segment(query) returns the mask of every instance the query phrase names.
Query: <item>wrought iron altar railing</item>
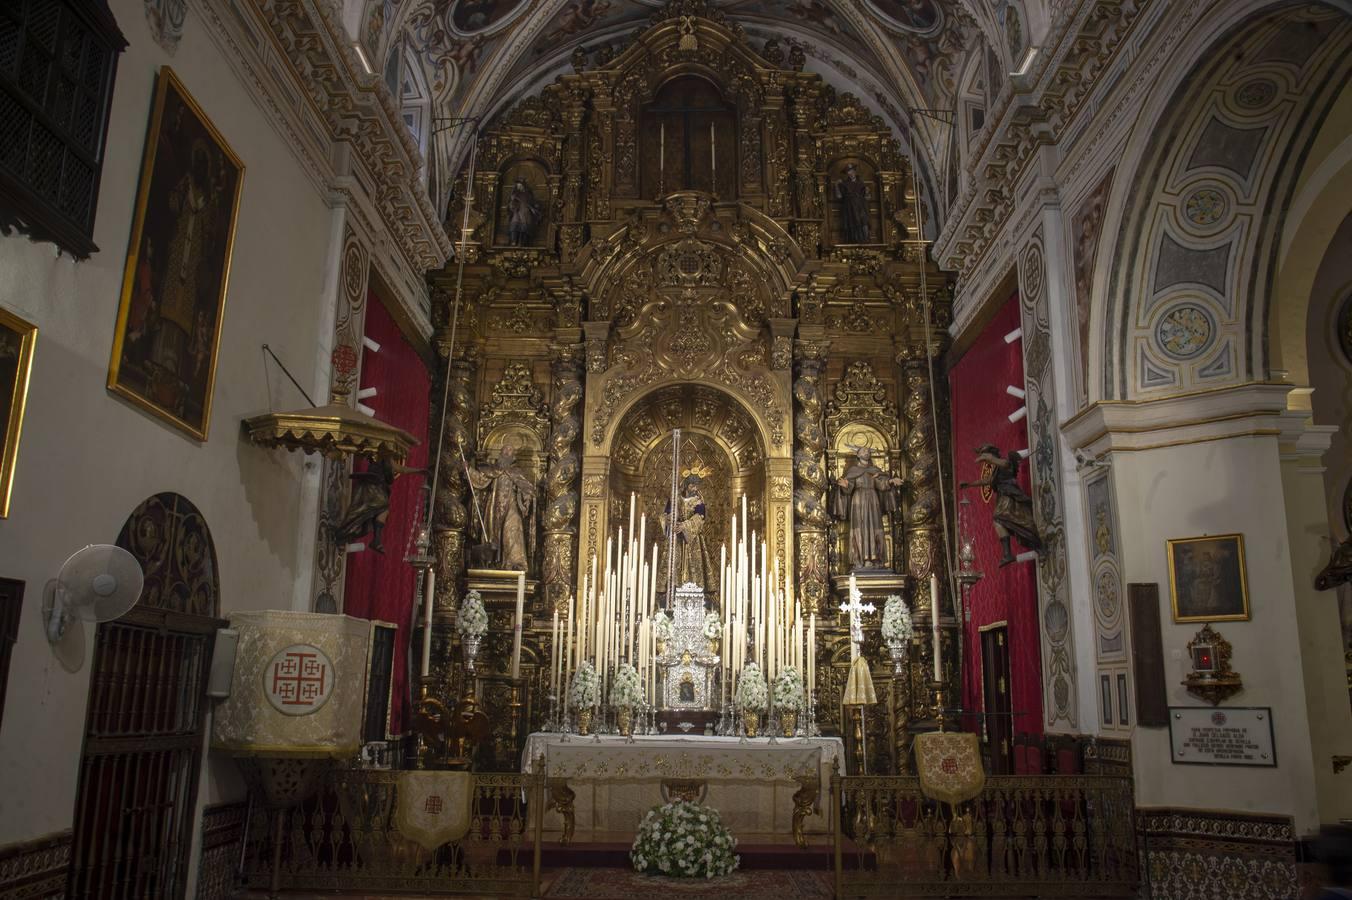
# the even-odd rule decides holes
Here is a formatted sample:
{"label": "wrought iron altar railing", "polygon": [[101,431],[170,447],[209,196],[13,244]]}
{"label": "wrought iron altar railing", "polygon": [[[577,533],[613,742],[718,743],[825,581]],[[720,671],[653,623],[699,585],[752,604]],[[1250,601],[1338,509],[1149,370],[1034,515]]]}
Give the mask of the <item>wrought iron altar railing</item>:
{"label": "wrought iron altar railing", "polygon": [[1134,897],[1139,877],[1134,818],[1133,781],[1127,777],[1077,775],[1073,776],[996,776],[988,778],[979,797],[953,807],[924,798],[918,777],[833,777],[835,891],[837,898],[895,896],[901,884],[907,896]]}
{"label": "wrought iron altar railing", "polygon": [[[538,896],[541,811],[544,805],[544,776],[509,773],[475,773],[470,828],[463,838],[429,851],[401,834],[396,823],[399,771],[342,769],[331,772],[316,795],[285,814],[280,853],[281,889],[365,891],[416,891],[420,893]],[[268,889],[273,875],[275,852],[271,815],[254,814],[247,836],[245,867],[249,886],[256,889]]]}

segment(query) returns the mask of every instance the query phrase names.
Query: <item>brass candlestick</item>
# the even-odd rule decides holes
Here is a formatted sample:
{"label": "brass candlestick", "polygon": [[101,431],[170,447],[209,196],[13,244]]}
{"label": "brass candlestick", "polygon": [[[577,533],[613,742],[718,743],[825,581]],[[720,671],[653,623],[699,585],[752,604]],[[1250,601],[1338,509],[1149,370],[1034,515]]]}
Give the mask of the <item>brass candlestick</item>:
{"label": "brass candlestick", "polygon": [[946,730],[945,700],[945,682],[937,680],[930,682],[930,687],[934,694],[935,713],[940,733]]}
{"label": "brass candlestick", "polygon": [[522,694],[524,679],[518,677],[509,679],[510,691],[508,706],[510,711],[510,739],[514,752],[519,751],[518,740],[521,717],[521,712],[523,705]]}

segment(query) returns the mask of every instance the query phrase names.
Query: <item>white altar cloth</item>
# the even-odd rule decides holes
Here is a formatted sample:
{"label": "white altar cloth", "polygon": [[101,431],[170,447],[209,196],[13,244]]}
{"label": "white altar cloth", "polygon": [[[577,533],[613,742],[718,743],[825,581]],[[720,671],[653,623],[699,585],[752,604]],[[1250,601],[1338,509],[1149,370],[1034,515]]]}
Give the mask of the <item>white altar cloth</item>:
{"label": "white altar cloth", "polygon": [[[725,824],[736,834],[790,834],[798,777],[815,775],[818,780],[818,812],[805,820],[806,833],[823,833],[829,828],[827,799],[831,774],[844,768],[844,746],[838,737],[779,739],[758,738],[742,741],[739,737],[636,735],[632,743],[619,735],[586,736],[571,735],[565,743],[557,733],[532,733],[527,739],[522,758],[522,772],[531,773],[543,757],[548,778],[563,779],[575,794],[574,806],[577,831],[633,833],[646,810],[661,803],[662,780],[699,781],[707,784],[706,804],[718,810]],[[548,830],[562,829],[562,818],[552,812],[544,823]]]}

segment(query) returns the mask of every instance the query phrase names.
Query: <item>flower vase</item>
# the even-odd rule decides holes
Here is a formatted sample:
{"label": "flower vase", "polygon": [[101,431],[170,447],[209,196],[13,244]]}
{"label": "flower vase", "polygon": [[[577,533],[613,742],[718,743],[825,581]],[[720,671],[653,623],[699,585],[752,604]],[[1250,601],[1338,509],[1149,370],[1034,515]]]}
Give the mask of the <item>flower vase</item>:
{"label": "flower vase", "polygon": [[796,730],[797,720],[797,710],[781,710],[780,717],[781,730],[784,737],[793,737]]}
{"label": "flower vase", "polygon": [[632,735],[633,712],[633,706],[622,706],[617,708],[617,724],[620,736],[627,737]]}
{"label": "flower vase", "polygon": [[475,671],[475,660],[481,645],[482,639],[482,635],[464,635],[462,639],[462,645],[464,654],[466,669],[472,675]]}
{"label": "flower vase", "polygon": [[578,734],[584,736],[591,734],[593,711],[589,708],[579,710],[577,714]]}
{"label": "flower vase", "polygon": [[657,656],[660,658],[666,656],[667,646],[667,640],[658,638],[656,641],[656,648]]}
{"label": "flower vase", "polygon": [[745,735],[750,738],[756,737],[758,733],[759,723],[759,711],[743,710],[742,716]]}

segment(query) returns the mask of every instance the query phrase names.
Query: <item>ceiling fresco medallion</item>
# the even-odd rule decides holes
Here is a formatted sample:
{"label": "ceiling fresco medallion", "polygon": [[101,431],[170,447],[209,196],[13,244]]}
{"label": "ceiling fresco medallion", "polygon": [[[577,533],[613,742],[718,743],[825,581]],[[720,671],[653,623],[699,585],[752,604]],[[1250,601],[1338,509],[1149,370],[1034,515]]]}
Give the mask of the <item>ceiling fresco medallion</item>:
{"label": "ceiling fresco medallion", "polygon": [[1181,304],[1174,307],[1163,316],[1157,328],[1157,341],[1167,355],[1176,359],[1185,359],[1197,356],[1209,346],[1215,329],[1209,315],[1200,307],[1190,304]]}
{"label": "ceiling fresco medallion", "polygon": [[943,23],[942,13],[935,0],[866,0],[866,5],[869,10],[883,25],[897,31],[914,34],[930,34],[939,30]]}
{"label": "ceiling fresco medallion", "polygon": [[493,34],[510,24],[530,5],[530,0],[453,0],[447,19],[451,32],[462,37]]}

